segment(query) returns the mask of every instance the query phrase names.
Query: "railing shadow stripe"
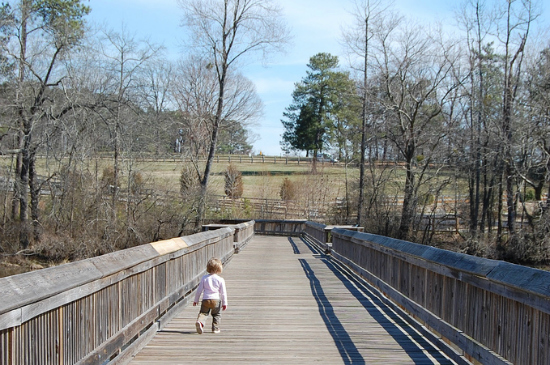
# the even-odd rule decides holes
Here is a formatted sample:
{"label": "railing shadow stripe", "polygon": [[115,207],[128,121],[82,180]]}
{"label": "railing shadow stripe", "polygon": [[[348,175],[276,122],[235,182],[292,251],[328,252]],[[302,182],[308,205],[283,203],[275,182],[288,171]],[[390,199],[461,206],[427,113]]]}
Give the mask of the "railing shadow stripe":
{"label": "railing shadow stripe", "polygon": [[299,259],[306,276],[309,280],[312,293],[318,305],[319,312],[328,330],[332,337],[345,364],[351,364],[356,365],[365,364],[365,361],[355,345],[353,341],[336,315],[330,301],[326,296],[319,280],[315,275],[314,271],[305,259]]}
{"label": "railing shadow stripe", "polygon": [[[343,283],[346,288],[361,304],[367,311],[398,344],[409,356],[414,364],[453,364],[453,362],[440,353],[438,349],[412,328],[396,312],[389,308],[374,294],[370,288],[353,276],[341,270],[329,259],[323,255],[320,259],[335,276]],[[309,279],[313,294],[317,301],[321,313],[328,329],[337,328],[341,330],[332,335],[345,362],[350,353],[358,352],[355,346],[348,348],[342,346],[351,339],[334,313],[333,309],[312,269],[306,261],[302,259],[300,261]],[[302,239],[305,244],[313,251],[310,243]],[[327,311],[333,315],[330,316],[322,314]],[[345,364],[364,364],[364,359],[362,363],[356,362]],[[340,332],[344,330],[345,336]]]}
{"label": "railing shadow stripe", "polygon": [[[295,255],[296,254],[301,254],[303,253],[298,246],[299,245],[295,242],[293,237],[289,237],[288,239],[293,249]],[[310,245],[306,243],[305,245],[301,243],[300,242],[300,246],[304,246],[308,248],[309,249],[311,253],[316,254],[320,253],[320,252],[316,250]],[[300,241],[305,242],[301,238]]]}

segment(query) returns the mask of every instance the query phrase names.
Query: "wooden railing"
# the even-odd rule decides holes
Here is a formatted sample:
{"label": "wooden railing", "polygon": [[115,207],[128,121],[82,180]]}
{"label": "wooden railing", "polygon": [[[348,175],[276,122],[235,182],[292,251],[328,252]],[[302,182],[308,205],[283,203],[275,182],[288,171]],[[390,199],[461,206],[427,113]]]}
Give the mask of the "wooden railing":
{"label": "wooden railing", "polygon": [[174,316],[178,309],[186,305],[190,295],[205,272],[207,260],[212,257],[220,257],[224,263],[231,259],[236,247],[246,243],[253,234],[254,222],[249,222],[235,227],[226,227],[221,229],[149,244],[82,261],[0,279],[0,365],[82,364],[116,364],[125,362],[138,346],[152,337],[156,331]]}
{"label": "wooden railing", "polygon": [[311,240],[316,244],[324,249],[326,253],[330,253],[332,246],[332,230],[338,228],[353,231],[363,232],[364,228],[362,227],[347,225],[326,225],[314,222],[305,222],[304,235]]}
{"label": "wooden railing", "polygon": [[484,364],[550,364],[550,272],[530,268],[499,261],[480,258],[380,236],[336,229],[332,231],[332,255],[363,276],[396,304],[462,351],[467,359]]}
{"label": "wooden railing", "polygon": [[280,220],[260,219],[255,221],[255,233],[265,235],[292,236],[299,236],[304,229],[304,226],[307,220]]}
{"label": "wooden railing", "polygon": [[483,364],[550,364],[550,273],[508,263],[484,259],[360,232],[360,227],[343,228],[302,221],[259,220],[254,222],[228,221],[199,234],[153,243],[87,260],[0,279],[0,365],[34,364],[123,364],[141,344],[147,341],[185,305],[205,270],[206,261],[215,255],[226,262],[252,238],[252,234],[301,235],[330,251],[334,258],[361,275],[384,294],[379,297],[398,310],[404,309],[414,318],[420,331],[435,333],[453,346],[458,356]]}
{"label": "wooden railing", "polygon": [[[299,236],[304,231],[307,220],[287,220],[265,219],[254,219],[254,234],[283,236]],[[245,222],[245,220],[235,219],[228,219],[226,220],[216,220],[214,225],[233,225]]]}
{"label": "wooden railing", "polygon": [[219,229],[227,227],[231,227],[235,230],[234,237],[234,249],[237,254],[245,245],[249,243],[254,234],[255,221],[250,221],[242,223],[234,224],[219,224],[219,223],[203,225],[203,231],[210,231]]}

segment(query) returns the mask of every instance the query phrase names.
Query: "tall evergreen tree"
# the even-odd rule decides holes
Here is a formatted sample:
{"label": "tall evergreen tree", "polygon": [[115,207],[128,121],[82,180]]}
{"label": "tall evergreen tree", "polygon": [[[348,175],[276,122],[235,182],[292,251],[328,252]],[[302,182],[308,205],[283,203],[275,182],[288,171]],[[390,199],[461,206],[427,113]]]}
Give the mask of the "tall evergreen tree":
{"label": "tall evergreen tree", "polygon": [[306,151],[307,155],[311,152],[315,157],[330,145],[330,139],[334,126],[343,105],[342,99],[357,97],[354,85],[347,72],[338,71],[338,57],[327,53],[320,53],[310,58],[308,66],[307,76],[295,85],[295,89],[292,95],[293,99],[292,104],[288,107],[283,115],[287,119],[281,121],[285,129],[283,136],[282,146],[285,151],[294,150]]}

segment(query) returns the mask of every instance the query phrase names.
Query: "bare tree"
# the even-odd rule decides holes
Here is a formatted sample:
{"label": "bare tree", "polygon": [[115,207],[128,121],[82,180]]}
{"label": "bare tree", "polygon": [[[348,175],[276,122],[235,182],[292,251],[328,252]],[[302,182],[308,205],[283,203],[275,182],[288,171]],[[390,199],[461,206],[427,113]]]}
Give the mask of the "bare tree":
{"label": "bare tree", "polygon": [[[211,64],[215,71],[218,90],[217,94],[216,109],[213,120],[207,160],[201,182],[201,195],[205,197],[218,137],[219,129],[222,125],[226,98],[226,85],[229,71],[237,67],[237,62],[258,53],[265,58],[273,51],[280,51],[289,40],[289,33],[283,21],[281,9],[268,0],[179,0],[180,5],[184,12],[183,22],[190,32],[190,44],[198,50]],[[203,203],[198,211],[197,228],[200,226],[205,208]]]}
{"label": "bare tree", "polygon": [[[187,155],[197,167],[196,173],[199,180],[204,180],[204,170],[198,169],[198,161],[209,154],[210,140],[214,125],[219,91],[216,74],[210,63],[197,57],[192,57],[179,62],[174,76],[173,89],[173,96],[176,107],[180,114],[179,129],[183,129],[183,136]],[[257,94],[254,84],[242,75],[231,73],[227,76],[225,90],[225,103],[220,131],[237,126],[245,127],[253,124],[262,113],[263,105]]]}
{"label": "bare tree", "polygon": [[139,41],[125,29],[123,24],[121,32],[107,31],[102,33],[100,48],[102,60],[103,83],[105,84],[104,93],[101,97],[101,108],[97,107],[98,114],[110,130],[114,155],[113,168],[112,207],[112,224],[116,223],[116,208],[118,200],[120,165],[123,149],[123,136],[127,136],[127,140],[131,140],[132,128],[126,123],[135,119],[138,103],[138,88],[140,84],[140,74],[159,52],[161,47],[153,45],[146,41]]}
{"label": "bare tree", "polygon": [[[462,74],[456,76],[458,82],[464,85],[464,93],[468,100],[465,110],[465,117],[469,126],[469,146],[466,150],[471,154],[465,159],[469,162],[468,167],[470,206],[470,233],[475,240],[478,230],[485,228],[479,223],[485,220],[479,219],[481,200],[482,165],[484,158],[483,154],[482,137],[483,128],[487,123],[487,116],[485,95],[487,95],[486,78],[487,69],[486,64],[490,59],[486,54],[485,44],[491,30],[492,18],[485,1],[477,0],[467,0],[461,7],[456,15],[459,23],[463,28],[465,33],[466,50],[469,77],[464,80]],[[467,86],[464,82],[466,80],[470,81]],[[482,200],[487,204],[487,199]],[[486,193],[488,188],[484,187]]]}
{"label": "bare tree", "polygon": [[[174,137],[170,133],[174,131],[169,129],[173,121],[173,113],[169,112],[173,106],[173,82],[175,75],[175,68],[174,64],[165,59],[161,59],[153,61],[143,70],[142,75],[143,81],[139,84],[138,95],[140,101],[140,105],[145,114],[144,116],[146,127],[143,129],[152,129],[153,134],[148,132],[150,144],[155,147],[153,152],[158,155],[169,150],[169,146],[166,145],[166,141],[173,141]],[[144,144],[148,142],[144,140]]]}
{"label": "bare tree", "polygon": [[442,44],[427,36],[426,32],[415,23],[403,23],[399,27],[391,26],[388,32],[380,33],[379,42],[382,51],[376,56],[379,67],[378,76],[382,85],[381,100],[386,110],[386,137],[393,142],[405,164],[405,181],[403,189],[404,194],[401,217],[398,233],[398,238],[407,239],[414,219],[417,204],[418,190],[433,159],[437,157],[437,148],[446,135],[446,131],[442,128],[444,105],[454,85],[447,80],[452,67],[450,48],[441,48]]}
{"label": "bare tree", "polygon": [[500,21],[497,27],[497,36],[503,48],[503,54],[504,78],[502,108],[502,122],[501,126],[504,139],[504,177],[506,186],[507,218],[507,227],[514,246],[516,231],[516,197],[515,180],[517,176],[514,165],[513,148],[514,131],[512,124],[514,116],[514,106],[521,82],[521,74],[526,45],[532,25],[539,14],[535,2],[530,0],[521,1],[515,0],[508,0],[500,10]]}
{"label": "bare tree", "polygon": [[362,104],[361,121],[360,168],[359,187],[359,192],[357,216],[357,225],[363,225],[364,196],[365,182],[365,163],[367,143],[367,136],[369,125],[369,56],[372,51],[372,47],[370,43],[384,16],[389,10],[390,5],[380,0],[354,0],[354,8],[352,12],[355,22],[351,28],[344,30],[343,39],[348,50],[360,65],[357,69],[362,76],[362,83],[361,87],[362,91],[361,100]]}
{"label": "bare tree", "polygon": [[[9,4],[2,4],[2,14],[10,13],[11,22],[2,28],[6,41],[2,42],[4,54],[16,64],[16,84],[14,102],[19,126],[18,137],[18,151],[16,195],[19,203],[20,233],[20,244],[25,249],[29,244],[28,202],[29,188],[31,200],[30,204],[35,240],[39,239],[40,228],[38,204],[39,184],[37,180],[35,155],[40,143],[40,136],[34,134],[37,126],[60,118],[75,106],[68,104],[54,104],[50,94],[56,90],[66,75],[61,62],[79,41],[83,34],[83,17],[89,12],[89,8],[77,1],[58,0],[46,3],[21,0],[14,2],[13,10]],[[13,213],[17,213],[14,205]]]}

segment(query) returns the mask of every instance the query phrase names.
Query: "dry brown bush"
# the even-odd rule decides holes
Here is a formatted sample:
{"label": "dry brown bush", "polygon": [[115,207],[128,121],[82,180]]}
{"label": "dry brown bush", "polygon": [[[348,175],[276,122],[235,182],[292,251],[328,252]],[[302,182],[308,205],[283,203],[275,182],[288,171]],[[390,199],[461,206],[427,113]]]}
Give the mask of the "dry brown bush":
{"label": "dry brown bush", "polygon": [[294,184],[290,179],[286,178],[285,178],[282,183],[280,189],[280,196],[282,200],[287,201],[291,201],[295,200],[296,194],[296,188]]}
{"label": "dry brown bush", "polygon": [[224,191],[227,196],[233,199],[241,198],[243,194],[243,186],[242,175],[241,173],[234,164],[229,164],[224,174],[225,180],[225,187]]}

